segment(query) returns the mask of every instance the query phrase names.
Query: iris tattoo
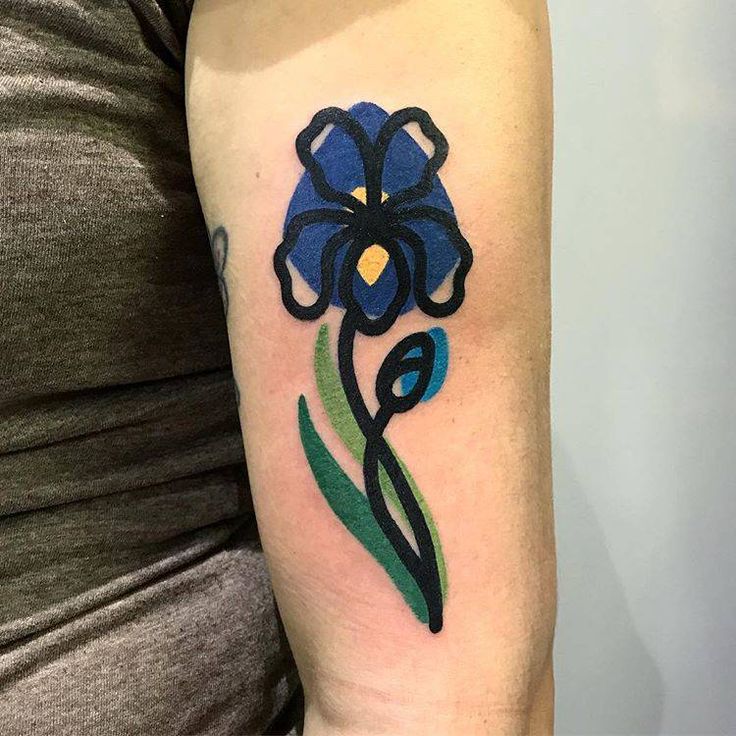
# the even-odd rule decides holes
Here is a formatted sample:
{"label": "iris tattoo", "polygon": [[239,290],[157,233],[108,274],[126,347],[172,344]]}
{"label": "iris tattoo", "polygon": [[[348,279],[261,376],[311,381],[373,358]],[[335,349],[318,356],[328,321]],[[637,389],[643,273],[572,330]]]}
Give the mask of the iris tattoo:
{"label": "iris tattoo", "polygon": [[[452,315],[464,301],[465,280],[473,261],[471,248],[459,229],[452,204],[437,174],[449,154],[448,142],[426,111],[413,106],[389,114],[375,104],[362,102],[346,111],[335,107],[320,110],[296,139],[296,151],[305,171],[292,197],[286,217],[283,241],[276,249],[273,262],[285,308],[296,319],[312,321],[321,318],[330,306],[345,310],[337,338],[337,361],[333,361],[327,325],[319,327],[314,362],[317,389],[326,414],[338,436],[362,467],[364,490],[360,490],[342,469],[315,428],[304,395],[298,401],[299,430],[304,451],[318,487],[335,514],[363,546],[382,565],[418,619],[435,633],[442,629],[447,575],[439,534],[427,504],[407,467],[384,435],[392,418],[432,398],[442,387],[449,363],[447,334],[439,326],[403,337],[387,354],[377,374],[374,388],[379,409],[371,413],[356,378],[354,351],[356,336],[384,335],[404,313],[416,308],[434,319]],[[310,304],[300,304],[294,293],[292,271],[296,270],[317,296]],[[434,149],[428,156],[405,126],[415,124]],[[432,296],[447,282],[451,295],[442,302]]]}

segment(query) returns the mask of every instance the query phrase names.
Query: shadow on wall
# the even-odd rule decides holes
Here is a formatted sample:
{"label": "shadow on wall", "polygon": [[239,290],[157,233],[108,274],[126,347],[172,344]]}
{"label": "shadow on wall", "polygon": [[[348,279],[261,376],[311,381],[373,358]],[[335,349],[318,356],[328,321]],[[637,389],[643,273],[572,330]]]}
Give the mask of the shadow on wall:
{"label": "shadow on wall", "polygon": [[613,734],[642,735],[659,734],[663,707],[663,682],[655,663],[635,628],[621,582],[613,565],[601,527],[587,498],[586,490],[580,486],[568,455],[557,439],[553,438],[556,516],[560,578],[559,583],[559,622],[555,645],[556,651],[575,651],[575,656],[558,657],[556,669],[557,728],[561,736],[576,734]]}

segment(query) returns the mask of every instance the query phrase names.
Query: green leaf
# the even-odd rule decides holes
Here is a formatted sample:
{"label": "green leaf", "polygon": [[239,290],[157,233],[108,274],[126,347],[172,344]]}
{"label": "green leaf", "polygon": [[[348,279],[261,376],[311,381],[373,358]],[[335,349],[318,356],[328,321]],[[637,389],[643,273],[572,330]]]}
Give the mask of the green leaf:
{"label": "green leaf", "polygon": [[301,441],[309,464],[317,484],[330,507],[349,531],[386,571],[418,619],[425,624],[429,621],[426,603],[416,582],[409,573],[384,535],[373,515],[367,499],[344,472],[325,445],[312,422],[305,397],[301,395],[298,405],[299,426]]}
{"label": "green leaf", "polygon": [[[351,411],[336,367],[330,353],[328,327],[324,323],[319,330],[315,348],[314,363],[317,386],[323,407],[334,430],[353,457],[362,464],[365,447],[365,439]],[[404,462],[391,446],[392,451],[403,471],[425,519],[435,548],[443,600],[447,594],[447,571],[438,531],[430,510],[426,501]],[[389,476],[382,464],[379,468],[379,484],[384,495],[405,520],[405,514]]]}

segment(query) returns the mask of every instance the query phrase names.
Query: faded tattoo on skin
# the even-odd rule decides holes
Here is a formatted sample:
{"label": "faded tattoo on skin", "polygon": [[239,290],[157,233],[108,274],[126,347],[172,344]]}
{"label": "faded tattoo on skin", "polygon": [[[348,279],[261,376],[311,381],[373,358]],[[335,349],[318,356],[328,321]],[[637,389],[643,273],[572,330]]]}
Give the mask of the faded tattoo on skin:
{"label": "faded tattoo on skin", "polygon": [[218,284],[225,314],[227,318],[229,307],[228,286],[225,277],[225,270],[227,262],[229,237],[225,227],[221,225],[216,228],[212,233],[210,239],[210,246],[218,280]]}
{"label": "faded tattoo on skin", "polygon": [[[225,274],[225,270],[227,262],[229,243],[229,237],[226,228],[220,224],[212,233],[210,237],[210,245],[216,273],[218,281],[218,285],[223,305],[224,312],[227,320],[229,308],[229,301],[228,286]],[[240,406],[240,394],[239,387],[233,374],[234,389],[237,405]]]}

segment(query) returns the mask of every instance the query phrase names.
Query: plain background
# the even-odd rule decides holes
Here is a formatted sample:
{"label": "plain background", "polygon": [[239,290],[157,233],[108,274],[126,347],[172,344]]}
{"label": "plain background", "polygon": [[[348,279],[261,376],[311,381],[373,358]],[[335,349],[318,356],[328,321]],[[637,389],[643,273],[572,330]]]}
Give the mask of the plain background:
{"label": "plain background", "polygon": [[736,0],[550,0],[556,95],[556,153],[553,246],[553,440],[559,553],[560,607],[556,652],[559,734],[736,734],[736,130]]}

